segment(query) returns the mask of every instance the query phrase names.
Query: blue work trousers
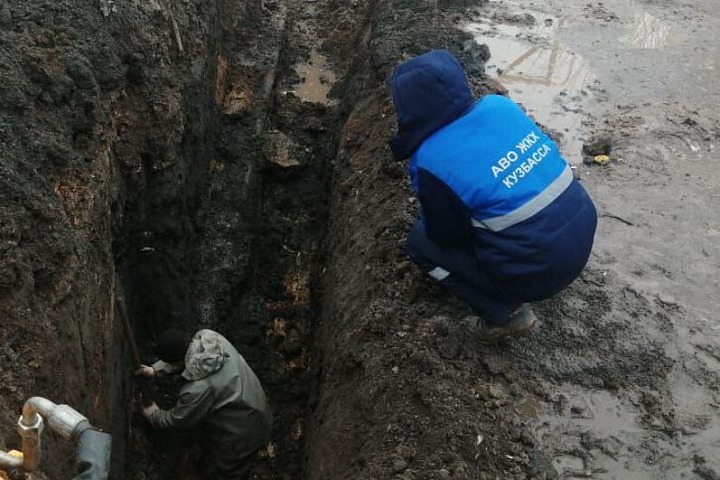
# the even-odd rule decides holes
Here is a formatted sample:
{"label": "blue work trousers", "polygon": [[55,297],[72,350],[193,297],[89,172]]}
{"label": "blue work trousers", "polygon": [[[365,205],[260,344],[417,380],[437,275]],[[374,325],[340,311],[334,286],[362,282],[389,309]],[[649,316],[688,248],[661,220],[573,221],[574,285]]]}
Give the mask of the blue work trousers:
{"label": "blue work trousers", "polygon": [[483,269],[471,248],[463,249],[450,249],[439,246],[431,241],[426,235],[423,223],[420,219],[410,231],[407,238],[406,250],[411,259],[427,274],[451,293],[467,303],[489,325],[501,325],[508,322],[511,313],[521,306],[521,302],[514,302],[504,297],[499,291]]}

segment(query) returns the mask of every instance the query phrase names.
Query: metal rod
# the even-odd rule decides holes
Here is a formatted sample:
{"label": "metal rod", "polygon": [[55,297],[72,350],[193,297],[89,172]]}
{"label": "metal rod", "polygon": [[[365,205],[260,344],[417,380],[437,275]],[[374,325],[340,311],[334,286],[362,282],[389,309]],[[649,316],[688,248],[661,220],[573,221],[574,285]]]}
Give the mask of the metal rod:
{"label": "metal rod", "polygon": [[133,363],[135,369],[139,368],[142,364],[135,340],[133,332],[125,306],[123,299],[120,297],[116,297],[116,302],[123,326],[123,329],[128,342]]}

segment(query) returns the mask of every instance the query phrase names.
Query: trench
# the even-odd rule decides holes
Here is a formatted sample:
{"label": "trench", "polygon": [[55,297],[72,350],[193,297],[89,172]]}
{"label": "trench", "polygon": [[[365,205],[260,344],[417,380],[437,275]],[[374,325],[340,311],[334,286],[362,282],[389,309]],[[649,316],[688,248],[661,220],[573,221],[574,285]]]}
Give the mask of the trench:
{"label": "trench", "polygon": [[[402,163],[391,161],[386,139],[394,124],[385,80],[398,60],[434,48],[451,48],[479,79],[486,53],[468,35],[449,27],[470,2],[463,0],[380,1],[222,0],[173,3],[100,0],[99,10],[76,7],[70,1],[56,5],[60,27],[46,19],[43,5],[0,4],[1,28],[14,27],[8,38],[19,45],[18,90],[3,90],[1,100],[14,108],[10,119],[23,127],[16,150],[27,155],[29,168],[18,168],[18,186],[25,175],[50,180],[22,193],[42,193],[43,202],[30,206],[44,214],[27,238],[48,238],[48,243],[24,244],[32,260],[22,264],[24,278],[4,277],[1,293],[22,294],[9,305],[38,304],[45,310],[30,323],[13,311],[10,325],[32,325],[43,331],[36,347],[48,355],[29,362],[9,351],[19,377],[33,379],[17,396],[42,395],[72,405],[113,436],[112,478],[199,478],[192,462],[197,450],[177,433],[151,430],[141,416],[117,302],[126,306],[143,362],[153,362],[158,334],[168,327],[216,329],[236,345],[262,381],[274,412],[273,446],[250,465],[254,478],[384,478],[398,466],[385,447],[388,424],[399,425],[420,411],[422,429],[430,423],[427,404],[406,405],[404,392],[418,390],[411,367],[397,377],[372,375],[374,364],[391,373],[390,357],[416,358],[416,349],[433,360],[418,362],[418,369],[437,368],[437,353],[420,343],[386,344],[380,333],[407,326],[435,305],[406,299],[402,289],[413,290],[418,282],[399,247],[415,212]],[[45,468],[53,478],[68,478],[72,469],[72,446],[48,435]],[[161,407],[172,407],[179,385],[175,379],[158,380],[155,398]],[[435,440],[413,427],[409,438],[433,449]],[[436,416],[438,429],[453,429],[453,424]],[[18,207],[18,224],[33,216]],[[405,337],[388,333],[391,343]]]}
{"label": "trench", "polygon": [[[211,29],[202,82],[187,88],[183,107],[187,121],[178,165],[158,172],[157,159],[163,152],[147,151],[145,188],[138,198],[130,198],[118,261],[133,318],[142,356],[152,361],[154,341],[163,329],[174,327],[193,332],[204,327],[219,331],[235,345],[260,378],[273,409],[274,423],[271,446],[257,454],[253,475],[262,478],[298,478],[302,476],[306,419],[317,376],[313,351],[313,326],[319,310],[318,279],[323,263],[331,175],[330,160],[335,155],[337,109],[327,97],[333,76],[312,34],[299,35],[298,23],[312,29],[313,16],[298,16],[299,2],[235,2],[219,0],[208,7]],[[139,414],[132,415],[129,432],[128,478],[194,478],[198,474],[192,435],[169,435],[149,429]],[[156,383],[156,399],[161,407],[172,408],[179,385],[176,379],[159,379]]]}
{"label": "trench", "polygon": [[[366,331],[360,320],[374,296],[385,298],[386,294],[369,290],[370,262],[399,264],[403,281],[412,278],[398,248],[408,224],[402,164],[388,162],[387,135],[394,126],[384,81],[411,41],[413,54],[432,48],[453,48],[468,66],[469,73],[481,77],[485,52],[466,33],[446,28],[466,3],[428,1],[409,9],[401,2],[270,1],[260,2],[221,0],[207,4],[203,12],[209,25],[206,48],[193,64],[203,72],[182,84],[182,132],[175,158],[169,158],[167,141],[144,141],[141,164],[123,172],[125,188],[124,228],[115,241],[117,270],[143,358],[153,360],[153,345],[160,331],[169,327],[217,329],[237,347],[263,383],[274,414],[272,445],[251,460],[251,478],[334,478],[359,469],[383,444],[386,417],[402,399],[389,390],[377,407],[386,412],[370,422],[372,401],[356,409],[355,381],[372,391],[374,381],[358,378],[354,359],[358,332]],[[127,451],[115,454],[127,458],[119,474],[130,478],[198,478],[196,449],[187,437],[150,430],[135,407],[126,426]],[[172,407],[179,386],[176,380],[157,380],[159,406]]]}

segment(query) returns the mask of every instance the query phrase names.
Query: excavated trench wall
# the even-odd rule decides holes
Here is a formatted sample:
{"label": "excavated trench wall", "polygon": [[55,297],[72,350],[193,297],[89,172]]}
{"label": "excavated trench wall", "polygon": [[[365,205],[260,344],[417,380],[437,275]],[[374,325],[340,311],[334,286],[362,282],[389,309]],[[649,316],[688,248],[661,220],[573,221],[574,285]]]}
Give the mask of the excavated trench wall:
{"label": "excavated trench wall", "polygon": [[[404,236],[418,214],[407,176],[406,163],[393,160],[386,142],[395,130],[395,119],[387,82],[394,66],[403,59],[440,47],[452,51],[466,67],[476,95],[488,92],[483,68],[490,52],[453,27],[469,6],[481,7],[484,2],[448,1],[376,1],[368,5],[368,14],[356,37],[347,43],[355,48],[341,91],[347,114],[342,125],[334,167],[334,176],[322,310],[316,333],[317,354],[322,358],[320,386],[308,440],[308,479],[438,478],[480,478],[478,469],[465,463],[480,456],[472,444],[457,445],[452,438],[475,437],[473,421],[478,414],[446,396],[451,395],[443,378],[443,362],[436,344],[448,335],[445,325],[418,324],[418,319],[432,317],[434,292],[430,292],[403,252]],[[482,470],[492,471],[492,465],[486,463]]]}
{"label": "excavated trench wall", "polygon": [[[0,376],[0,449],[19,448],[19,440],[13,428],[23,402],[31,396],[42,396],[78,409],[95,425],[113,434],[113,478],[126,478],[132,413],[131,363],[117,311],[117,301],[127,302],[135,326],[181,317],[187,306],[187,262],[194,240],[193,215],[210,160],[205,135],[213,107],[216,34],[208,19],[217,19],[217,6],[212,2],[185,2],[180,6],[160,2],[104,1],[85,4],[69,1],[35,2],[0,2],[0,226],[0,319]],[[46,431],[42,469],[53,478],[69,478],[73,469],[74,446]],[[147,343],[147,329],[136,331],[141,344]],[[147,254],[161,243],[156,257]]]}
{"label": "excavated trench wall", "polygon": [[[166,3],[104,0],[87,7],[70,2],[0,2],[1,75],[0,80],[0,139],[2,146],[0,296],[2,363],[0,449],[19,448],[15,424],[24,399],[37,395],[72,406],[113,435],[113,478],[126,478],[140,472],[154,476],[156,459],[147,452],[157,447],[137,413],[130,373],[132,366],[117,309],[118,301],[126,304],[142,356],[151,359],[154,336],[165,327],[217,328],[242,347],[276,402],[293,405],[278,412],[278,434],[291,443],[282,459],[286,471],[300,470],[302,445],[297,434],[306,412],[306,396],[313,383],[308,367],[310,328],[306,326],[315,302],[308,297],[326,216],[327,170],[325,161],[333,147],[325,108],[299,106],[299,100],[274,110],[272,96],[281,62],[295,62],[281,54],[287,43],[287,10],[281,3],[236,1]],[[69,478],[72,471],[73,446],[47,433],[42,468],[53,478]],[[292,131],[302,115],[304,127]],[[268,321],[277,328],[268,334]]]}
{"label": "excavated trench wall", "polygon": [[[35,394],[71,405],[114,436],[113,478],[131,478],[139,472],[158,476],[153,459],[141,452],[154,446],[132,402],[131,364],[116,306],[119,300],[127,305],[143,357],[151,357],[154,336],[168,326],[217,328],[239,345],[264,382],[276,408],[278,457],[268,462],[269,473],[314,478],[372,478],[388,472],[388,459],[380,452],[387,426],[382,416],[400,404],[392,390],[378,390],[371,365],[385,361],[372,340],[390,312],[399,307],[387,276],[405,278],[394,270],[402,234],[412,218],[411,208],[389,211],[382,206],[408,196],[402,164],[392,162],[385,143],[394,124],[385,81],[394,64],[404,56],[439,47],[450,48],[479,74],[487,53],[448,26],[465,2],[317,2],[317,36],[342,77],[334,91],[340,106],[307,105],[282,91],[294,80],[291,66],[308,53],[295,43],[298,13],[306,12],[304,2],[196,1],[179,2],[102,0],[87,7],[67,0],[47,2],[0,2],[0,124],[1,162],[0,359],[2,363],[0,448],[17,447],[14,423],[23,400]],[[70,478],[73,448],[49,435],[43,469],[53,478]],[[371,404],[384,405],[374,414]]]}

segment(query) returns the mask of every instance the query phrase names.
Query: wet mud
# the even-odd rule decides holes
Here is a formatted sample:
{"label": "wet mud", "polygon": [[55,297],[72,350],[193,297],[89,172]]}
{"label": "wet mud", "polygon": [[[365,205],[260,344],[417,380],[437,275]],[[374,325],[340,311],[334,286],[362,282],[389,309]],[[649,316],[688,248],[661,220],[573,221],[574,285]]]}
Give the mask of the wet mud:
{"label": "wet mud", "polygon": [[[24,399],[37,394],[73,406],[114,436],[112,479],[199,478],[193,441],[149,430],[138,411],[130,361],[115,305],[126,303],[143,357],[151,361],[157,333],[170,326],[217,329],[233,341],[264,383],[276,417],[272,446],[251,460],[251,478],[262,479],[659,479],[714,479],[720,475],[718,276],[718,119],[715,35],[720,23],[711,0],[690,3],[549,1],[530,5],[512,1],[363,1],[165,2],[101,1],[86,9],[71,2],[0,2],[0,449],[18,448],[14,424]],[[387,80],[396,62],[433,48],[448,48],[466,65],[474,93],[507,92],[549,131],[597,203],[601,219],[595,249],[586,271],[567,291],[535,307],[543,325],[532,337],[482,346],[461,321],[470,310],[426,280],[403,254],[404,235],[419,212],[402,162],[393,161],[386,143],[395,127]],[[70,478],[72,470],[72,446],[48,434],[41,477]],[[158,402],[171,407],[178,384],[171,380],[159,384]]]}
{"label": "wet mud", "polygon": [[[707,56],[688,54],[695,48],[686,36],[687,31],[706,32],[718,21],[702,15],[706,6],[668,9],[652,4],[609,2],[594,4],[550,3],[533,12],[514,2],[492,2],[497,14],[467,23],[466,29],[478,35],[489,35],[490,57],[488,73],[493,74],[547,128],[560,133],[560,146],[600,206],[601,226],[593,258],[584,276],[563,297],[581,310],[568,309],[569,305],[553,305],[538,341],[548,334],[553,340],[531,355],[535,364],[524,366],[531,371],[544,363],[539,398],[543,398],[528,424],[561,478],[714,478],[717,474],[716,445],[709,439],[717,435],[716,387],[706,374],[717,365],[697,352],[695,335],[714,337],[711,291],[717,283],[717,274],[701,274],[703,281],[697,282],[685,256],[712,257],[705,244],[712,231],[701,225],[709,218],[684,204],[688,200],[711,204],[717,197],[717,182],[697,180],[677,169],[683,158],[694,155],[711,163],[716,156],[712,138],[718,126],[713,113],[696,111],[702,126],[687,116],[686,103],[701,107],[703,97],[689,92],[682,85],[700,85],[710,77],[687,79],[674,85],[653,73],[662,70],[675,71],[678,59],[690,55],[700,70]],[[699,235],[698,241],[678,245],[672,238],[691,230]],[[607,305],[596,311],[586,297],[595,289],[595,301],[604,298]],[[676,212],[672,223],[663,222],[665,207]],[[516,12],[527,12],[533,17],[518,25]],[[561,312],[562,323],[556,326],[550,320]],[[606,155],[604,168],[597,165],[598,155]],[[586,345],[581,338],[589,334],[593,341]],[[558,344],[574,351],[557,352]],[[657,230],[662,223],[668,229],[663,233]],[[672,126],[679,123],[685,126],[679,131]],[[589,159],[584,167],[576,162]],[[522,353],[511,357],[514,364]],[[664,192],[649,193],[660,187]]]}

